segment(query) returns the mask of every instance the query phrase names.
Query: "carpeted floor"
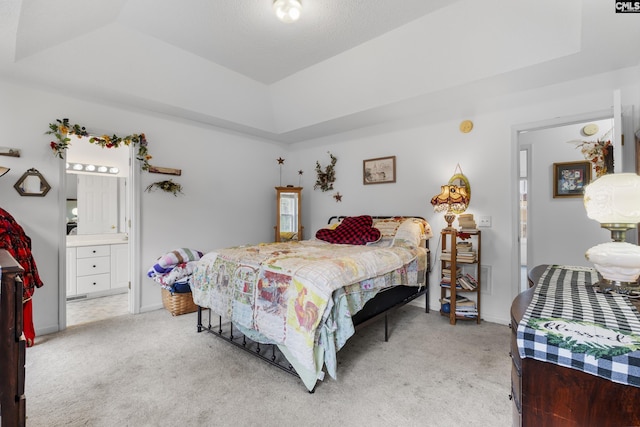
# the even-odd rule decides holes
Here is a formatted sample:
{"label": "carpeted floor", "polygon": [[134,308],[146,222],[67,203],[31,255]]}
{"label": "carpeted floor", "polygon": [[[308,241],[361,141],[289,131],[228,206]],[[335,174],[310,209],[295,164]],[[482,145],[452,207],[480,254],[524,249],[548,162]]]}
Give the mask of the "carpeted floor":
{"label": "carpeted floor", "polygon": [[125,315],[98,322],[73,326],[60,333],[37,337],[35,346],[27,350],[26,365],[27,426],[362,426],[511,426],[509,330],[507,326],[484,322],[480,325],[464,322],[452,327],[446,318],[414,306],[407,306],[391,315],[390,342],[384,343],[383,323],[370,325],[351,339],[339,354],[338,380],[327,378],[317,386],[315,393],[309,394],[300,380],[258,360],[210,334],[196,332],[195,313],[172,317],[165,309],[138,315]]}

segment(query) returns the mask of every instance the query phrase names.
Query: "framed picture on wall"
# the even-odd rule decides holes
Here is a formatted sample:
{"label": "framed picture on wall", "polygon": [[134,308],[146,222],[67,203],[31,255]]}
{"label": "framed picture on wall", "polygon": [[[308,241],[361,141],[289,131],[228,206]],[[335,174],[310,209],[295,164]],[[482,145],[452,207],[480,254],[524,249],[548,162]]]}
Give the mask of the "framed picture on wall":
{"label": "framed picture on wall", "polygon": [[583,197],[584,186],[588,185],[591,179],[591,163],[587,161],[578,161],[574,162],[553,163],[553,198],[568,197]]}
{"label": "framed picture on wall", "polygon": [[385,157],[363,160],[363,185],[371,184],[394,183],[396,182],[396,156]]}

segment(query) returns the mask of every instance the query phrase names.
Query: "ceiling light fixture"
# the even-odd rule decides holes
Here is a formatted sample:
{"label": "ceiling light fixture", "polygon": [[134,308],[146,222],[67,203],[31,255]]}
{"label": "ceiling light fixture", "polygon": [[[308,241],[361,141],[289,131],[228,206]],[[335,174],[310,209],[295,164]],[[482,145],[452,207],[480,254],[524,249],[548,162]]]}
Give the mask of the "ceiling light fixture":
{"label": "ceiling light fixture", "polygon": [[300,0],[274,0],[273,4],[273,8],[278,19],[286,23],[291,23],[296,21],[300,18],[302,6]]}

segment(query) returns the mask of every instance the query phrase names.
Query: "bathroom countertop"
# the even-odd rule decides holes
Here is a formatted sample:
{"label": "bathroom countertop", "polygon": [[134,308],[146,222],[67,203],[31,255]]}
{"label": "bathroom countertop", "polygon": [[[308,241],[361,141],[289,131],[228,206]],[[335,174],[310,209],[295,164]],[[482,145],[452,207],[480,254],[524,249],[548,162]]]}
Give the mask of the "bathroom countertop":
{"label": "bathroom countertop", "polygon": [[128,243],[128,238],[126,234],[106,234],[104,235],[68,235],[66,239],[66,246],[70,247],[91,246],[100,245],[123,244]]}

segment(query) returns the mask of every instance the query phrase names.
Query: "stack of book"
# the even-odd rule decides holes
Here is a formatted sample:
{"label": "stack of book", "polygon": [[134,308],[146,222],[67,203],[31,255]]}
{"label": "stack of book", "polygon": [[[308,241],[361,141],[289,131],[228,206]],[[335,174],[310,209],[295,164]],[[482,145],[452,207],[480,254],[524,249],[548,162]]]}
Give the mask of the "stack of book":
{"label": "stack of book", "polygon": [[[449,268],[443,268],[441,274],[441,284],[444,285],[450,285],[451,281],[451,269]],[[462,278],[462,270],[459,266],[456,270],[456,282],[461,276]]]}
{"label": "stack of book", "polygon": [[[460,295],[456,296],[455,310],[455,314],[458,316],[473,318],[477,317],[478,315],[477,307],[475,301],[469,299]],[[441,304],[450,304],[450,297],[445,297],[440,300]]]}
{"label": "stack of book", "polygon": [[478,284],[477,281],[471,274],[467,273],[457,278],[457,284],[458,284],[464,289],[469,290],[473,290],[477,289]]}
{"label": "stack of book", "polygon": [[458,223],[461,230],[462,231],[475,231],[477,230],[477,226],[473,216],[473,214],[460,214],[458,217]]}
{"label": "stack of book", "polygon": [[[459,273],[456,278],[455,282],[456,286],[456,289],[474,291],[472,290],[476,290],[478,285],[476,279],[472,275]],[[451,278],[449,274],[448,276],[443,273],[440,283],[440,287],[449,288],[451,287]]]}
{"label": "stack of book", "polygon": [[456,307],[455,312],[457,316],[461,316],[471,318],[477,318],[478,314],[477,308],[475,302],[469,300],[468,303],[456,303]]}
{"label": "stack of book", "polygon": [[476,261],[476,253],[472,246],[472,242],[467,242],[461,241],[456,244],[456,258],[457,262],[472,263]]}

